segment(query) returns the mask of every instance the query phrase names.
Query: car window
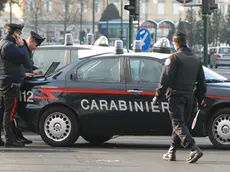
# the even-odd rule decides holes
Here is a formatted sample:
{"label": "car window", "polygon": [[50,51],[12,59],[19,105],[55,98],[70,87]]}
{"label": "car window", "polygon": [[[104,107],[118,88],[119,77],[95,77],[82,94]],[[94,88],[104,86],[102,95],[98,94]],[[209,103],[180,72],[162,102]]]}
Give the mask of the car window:
{"label": "car window", "polygon": [[37,49],[34,53],[33,57],[34,65],[39,68],[40,68],[45,71],[47,70],[50,65],[51,65],[53,61],[57,62],[61,62],[60,63],[57,69],[58,69],[66,65],[66,61],[69,51],[70,50],[62,49]]}
{"label": "car window", "polygon": [[77,70],[77,75],[78,81],[97,82],[120,82],[120,62],[119,58],[116,58],[112,57],[114,58],[104,59],[98,59],[92,60],[88,62],[82,66]]}
{"label": "car window", "polygon": [[219,48],[219,53],[222,54],[230,54],[230,48]]}
{"label": "car window", "polygon": [[149,59],[134,58],[130,58],[130,64],[132,81],[135,83],[154,83],[159,82],[163,66],[162,65],[162,64],[156,61]]}
{"label": "car window", "polygon": [[211,53],[215,53],[216,52],[216,48],[210,48],[209,52]]}

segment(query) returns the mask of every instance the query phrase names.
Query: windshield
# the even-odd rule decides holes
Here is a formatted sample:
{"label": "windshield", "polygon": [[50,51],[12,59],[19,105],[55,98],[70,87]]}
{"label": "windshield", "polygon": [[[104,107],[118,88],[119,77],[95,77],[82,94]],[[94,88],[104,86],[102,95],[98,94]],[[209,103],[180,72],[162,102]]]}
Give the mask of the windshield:
{"label": "windshield", "polygon": [[206,80],[226,80],[228,79],[223,76],[219,74],[208,68],[204,66],[203,67],[204,71]]}

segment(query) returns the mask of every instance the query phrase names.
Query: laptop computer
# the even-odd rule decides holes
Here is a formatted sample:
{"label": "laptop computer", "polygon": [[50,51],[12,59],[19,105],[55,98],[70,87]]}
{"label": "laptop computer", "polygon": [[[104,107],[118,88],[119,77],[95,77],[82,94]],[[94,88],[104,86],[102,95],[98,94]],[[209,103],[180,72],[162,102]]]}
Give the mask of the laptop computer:
{"label": "laptop computer", "polygon": [[59,66],[60,62],[52,62],[52,63],[44,74],[40,75],[34,75],[33,78],[45,76],[47,76],[54,72],[57,68]]}

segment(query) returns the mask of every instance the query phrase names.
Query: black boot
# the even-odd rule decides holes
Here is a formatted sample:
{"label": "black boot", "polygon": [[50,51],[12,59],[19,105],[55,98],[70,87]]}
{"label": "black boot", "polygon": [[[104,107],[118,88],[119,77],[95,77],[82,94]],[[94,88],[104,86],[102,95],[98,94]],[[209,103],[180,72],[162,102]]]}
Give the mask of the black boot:
{"label": "black boot", "polygon": [[4,146],[4,142],[1,137],[1,136],[2,132],[1,134],[2,130],[2,125],[0,123],[0,146]]}
{"label": "black boot", "polygon": [[16,140],[16,136],[13,131],[14,123],[13,121],[6,121],[5,124],[5,130],[6,138],[5,147],[24,147],[24,144],[23,143]]}
{"label": "black boot", "polygon": [[172,146],[171,145],[167,153],[163,155],[163,159],[169,161],[176,161],[176,148]]}
{"label": "black boot", "polygon": [[4,142],[1,137],[0,140],[0,146],[4,146],[5,143]]}
{"label": "black boot", "polygon": [[189,159],[187,159],[187,163],[194,163],[198,161],[203,155],[203,154],[200,149],[195,143],[192,147],[191,145],[191,151]]}
{"label": "black boot", "polygon": [[32,144],[33,142],[32,141],[27,139],[23,136],[21,132],[19,132],[21,133],[16,135],[16,139],[20,142],[22,142],[24,144]]}
{"label": "black boot", "polygon": [[16,137],[16,139],[20,142],[21,142],[25,144],[30,144],[33,142],[25,138],[22,134],[21,130],[20,130],[15,126],[14,125],[14,130]]}

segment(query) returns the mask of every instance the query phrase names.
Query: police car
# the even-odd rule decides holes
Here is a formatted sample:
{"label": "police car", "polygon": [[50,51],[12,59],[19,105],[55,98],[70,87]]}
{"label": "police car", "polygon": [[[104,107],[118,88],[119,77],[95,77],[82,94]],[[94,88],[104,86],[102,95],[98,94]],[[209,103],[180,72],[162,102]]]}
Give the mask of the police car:
{"label": "police car", "polygon": [[[159,81],[164,62],[169,55],[164,53],[145,53],[137,52],[140,48],[140,41],[135,41],[136,52],[130,53],[123,53],[123,41],[117,40],[115,46],[115,53],[107,52],[103,54],[94,55],[80,58],[66,66],[56,71],[55,70],[59,63],[54,61],[44,76],[40,76],[26,80],[25,86],[21,94],[21,106],[20,115],[28,124],[28,129],[36,133],[40,134],[44,142],[52,146],[72,146],[81,135],[87,141],[93,144],[99,144],[107,141],[113,138],[113,136],[136,135],[158,135],[167,136],[171,135],[172,129],[171,123],[168,112],[168,103],[164,100],[159,106],[153,104],[152,99]],[[208,85],[208,89],[205,107],[201,109],[195,127],[192,131],[193,136],[198,137],[204,137],[208,136],[213,144],[217,148],[230,148],[230,82],[224,77],[205,67],[204,66],[205,75]]]}
{"label": "police car", "polygon": [[[73,44],[73,35],[69,33],[68,32],[65,36],[65,41],[64,45],[46,45],[38,47],[35,51],[33,55],[34,66],[38,67],[38,68],[42,69],[43,72],[46,71],[53,61],[60,62],[58,68],[60,68],[72,62],[81,57],[94,54],[97,53],[110,52],[114,52],[114,47],[109,46],[108,39],[104,36],[99,37],[95,42],[94,39],[94,35],[90,33],[88,34],[87,35],[87,45],[81,45]],[[124,49],[125,52],[132,51],[130,50]]]}

